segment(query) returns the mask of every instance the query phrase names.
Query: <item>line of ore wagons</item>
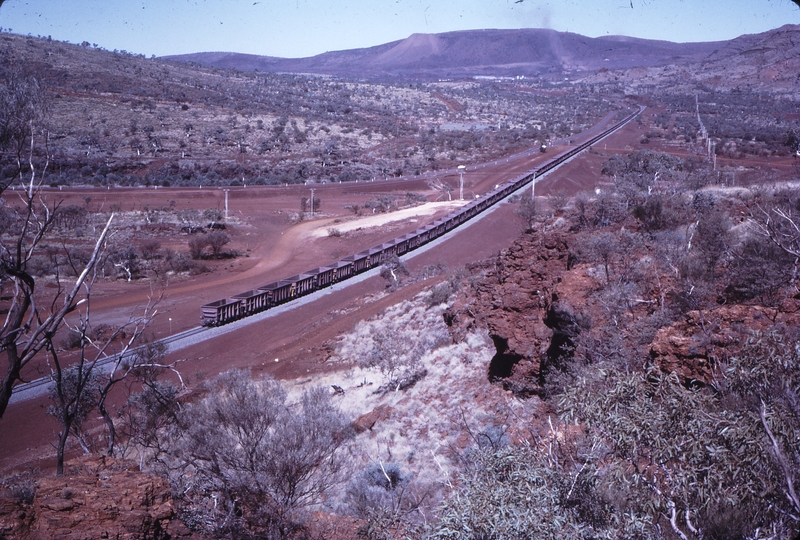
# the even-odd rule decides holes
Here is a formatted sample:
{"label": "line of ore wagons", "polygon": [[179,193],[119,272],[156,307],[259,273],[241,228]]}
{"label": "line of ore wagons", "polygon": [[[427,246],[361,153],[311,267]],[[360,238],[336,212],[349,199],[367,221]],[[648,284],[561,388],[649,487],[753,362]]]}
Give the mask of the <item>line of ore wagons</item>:
{"label": "line of ore wagons", "polygon": [[202,323],[206,326],[218,326],[260,312],[324,288],[381,265],[394,256],[399,256],[418,248],[439,237],[485,210],[543,174],[565,161],[620,127],[636,115],[638,111],[595,137],[553,158],[534,171],[498,186],[485,196],[470,202],[457,210],[414,231],[337,261],[267,285],[207,304],[202,306]]}

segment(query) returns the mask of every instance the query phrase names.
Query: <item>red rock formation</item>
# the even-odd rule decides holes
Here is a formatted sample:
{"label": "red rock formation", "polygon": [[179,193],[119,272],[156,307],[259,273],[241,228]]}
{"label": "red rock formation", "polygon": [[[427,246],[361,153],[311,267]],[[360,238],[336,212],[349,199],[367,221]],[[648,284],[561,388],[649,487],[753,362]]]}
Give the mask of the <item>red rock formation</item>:
{"label": "red rock formation", "polygon": [[382,404],[377,407],[368,413],[364,414],[360,416],[352,422],[353,429],[358,433],[363,433],[372,429],[375,424],[389,419],[394,409],[387,404]]}
{"label": "red rock formation", "polygon": [[24,538],[28,537],[33,519],[31,504],[18,494],[6,492],[0,494],[0,539],[5,539]]}
{"label": "red rock formation", "polygon": [[496,345],[497,353],[489,369],[490,379],[502,379],[507,388],[524,395],[538,392],[542,365],[551,346],[554,331],[548,315],[557,310],[569,312],[571,308],[561,303],[556,307],[556,288],[568,266],[568,249],[564,235],[554,234],[525,236],[494,258],[470,265],[469,269],[477,278],[471,281],[472,288],[459,296],[452,307],[444,315],[455,341],[459,341],[470,331],[477,327],[485,327]]}
{"label": "red rock formation", "polygon": [[[488,369],[488,375],[519,395],[539,394],[549,362],[556,362],[561,351],[568,351],[579,332],[578,315],[588,315],[597,328],[610,325],[602,308],[590,299],[598,284],[588,277],[585,265],[568,268],[569,251],[567,247],[568,235],[560,233],[543,233],[524,237],[494,258],[470,265],[470,287],[463,290],[444,317],[456,342],[476,328],[485,328],[495,343],[497,354]],[[658,330],[652,343],[640,342],[641,335],[623,335],[644,359],[649,351],[650,359],[664,371],[677,373],[684,384],[713,382],[717,362],[737,353],[741,344],[755,331],[765,332],[777,324],[789,328],[800,328],[800,300],[789,298],[776,308],[747,305],[724,305],[701,311],[690,311],[682,320]],[[642,302],[633,308],[636,312],[625,315],[640,320],[657,300],[650,298],[651,302]],[[662,281],[668,283],[668,275]]]}
{"label": "red rock formation", "polygon": [[163,478],[138,471],[134,464],[123,460],[91,457],[78,459],[67,463],[64,477],[44,477],[39,479],[33,504],[33,521],[29,536],[32,540],[61,538],[84,539],[112,538],[117,539],[143,539],[192,538],[192,534],[176,517],[171,498],[169,485]]}
{"label": "red rock formation", "polygon": [[791,328],[797,328],[800,324],[800,302],[791,299],[784,302],[779,309],[748,305],[732,305],[720,306],[710,310],[688,312],[684,319],[672,325],[659,329],[650,347],[650,356],[663,372],[675,372],[684,383],[699,382],[705,384],[712,382],[716,363],[738,353],[742,343],[750,337],[753,332],[764,332],[776,324]]}

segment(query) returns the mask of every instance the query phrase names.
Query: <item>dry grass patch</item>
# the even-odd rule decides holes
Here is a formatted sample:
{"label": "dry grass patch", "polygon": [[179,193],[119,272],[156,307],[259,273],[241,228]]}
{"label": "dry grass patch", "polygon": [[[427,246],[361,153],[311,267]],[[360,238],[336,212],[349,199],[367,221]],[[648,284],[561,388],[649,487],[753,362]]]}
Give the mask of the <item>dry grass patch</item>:
{"label": "dry grass patch", "polygon": [[[494,349],[488,336],[473,332],[462,342],[453,345],[442,316],[447,304],[428,307],[428,291],[410,300],[398,304],[372,320],[360,323],[352,333],[342,336],[338,350],[332,361],[347,364],[349,369],[320,378],[298,382],[289,392],[298,393],[309,385],[337,386],[344,391],[335,397],[342,412],[355,419],[374,412],[375,423],[357,437],[353,452],[357,470],[364,470],[373,463],[396,463],[420,482],[449,484],[457,469],[459,455],[487,433],[512,434],[532,423],[540,404],[539,400],[518,401],[501,388],[488,383],[487,371]],[[396,355],[391,372],[367,361],[375,352],[375,345],[391,338],[391,353]],[[423,375],[406,389],[395,389],[399,373]]]}

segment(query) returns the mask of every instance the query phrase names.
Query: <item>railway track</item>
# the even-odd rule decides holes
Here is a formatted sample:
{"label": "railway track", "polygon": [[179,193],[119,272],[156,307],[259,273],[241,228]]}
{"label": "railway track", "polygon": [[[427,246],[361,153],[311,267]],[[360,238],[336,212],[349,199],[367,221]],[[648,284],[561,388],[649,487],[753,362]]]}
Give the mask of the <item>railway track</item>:
{"label": "railway track", "polygon": [[[45,394],[48,390],[52,381],[51,377],[44,377],[24,383],[15,386],[9,403],[12,404],[16,402],[34,398]],[[93,369],[100,373],[108,372],[116,364],[120,357],[125,358],[133,356],[144,347],[140,346],[126,351],[99,359],[95,362]],[[162,339],[157,341],[167,346],[168,352],[173,348],[175,344],[190,339],[206,330],[204,327],[198,326]]]}
{"label": "railway track", "polygon": [[[312,280],[300,287],[308,287],[299,294],[292,294],[292,290],[297,290],[297,280],[286,280],[204,306],[204,313],[208,312],[207,306],[221,302],[225,305],[243,305],[254,296],[268,293],[263,299],[269,300],[274,292],[283,288],[281,294],[287,295],[282,301],[271,305],[263,304],[251,313],[237,314],[212,326],[198,326],[157,341],[167,347],[167,352],[173,352],[236,329],[241,325],[277,315],[293,306],[280,304],[297,304],[312,301],[317,293],[324,294],[326,288],[336,288],[354,282],[353,278],[365,279],[377,273],[387,253],[399,256],[409,253],[420,253],[435,246],[426,244],[439,239],[478,216],[501,201],[520,191],[530,183],[540,179],[560,166],[570,161],[589,147],[615,132],[640,114],[646,108],[640,105],[640,109],[607,129],[555,157],[543,165],[504,184],[480,199],[480,204],[473,205],[474,211],[469,207],[473,202],[453,214],[440,219],[429,225],[429,238],[399,254],[397,238],[394,242],[382,244],[379,251],[365,250],[366,256],[359,259],[360,253],[352,257],[352,261],[345,259],[345,263],[356,265],[358,260],[367,260],[364,267],[340,280],[333,280],[322,286],[318,285],[319,272],[303,277],[309,272],[293,277]],[[9,404],[23,401],[44,395],[52,382],[49,376],[16,385]],[[101,372],[108,372],[121,356],[126,357],[135,355],[142,347],[133,349],[97,360],[94,368]],[[342,265],[341,261],[315,270],[329,269]],[[244,317],[253,317],[253,321],[239,321]],[[401,237],[408,241],[415,233]],[[478,165],[467,170],[476,170],[482,166]],[[376,255],[374,263],[368,259]],[[224,329],[218,324],[227,324]]]}
{"label": "railway track", "polygon": [[201,309],[203,324],[207,326],[220,326],[270,309],[345,280],[384,264],[388,261],[417,249],[477,216],[518,190],[572,159],[583,151],[619,129],[640,114],[645,109],[641,105],[639,110],[632,113],[612,126],[592,136],[597,127],[588,130],[589,138],[554,157],[537,168],[496,186],[493,190],[482,196],[469,202],[459,209],[412,232],[329,264],[247,291],[203,305]]}

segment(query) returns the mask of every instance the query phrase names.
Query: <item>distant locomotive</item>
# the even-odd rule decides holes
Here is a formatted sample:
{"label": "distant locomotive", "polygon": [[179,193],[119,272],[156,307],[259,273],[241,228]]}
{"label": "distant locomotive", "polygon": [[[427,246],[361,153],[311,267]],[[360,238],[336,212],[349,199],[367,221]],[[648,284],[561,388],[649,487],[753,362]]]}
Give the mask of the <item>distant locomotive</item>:
{"label": "distant locomotive", "polygon": [[[534,179],[551,170],[616,130],[639,114],[645,107],[640,107],[639,111],[633,113],[607,130],[587,141],[552,159],[534,171],[497,186],[485,196],[472,201],[451,213],[407,234],[334,262],[270,284],[204,305],[200,308],[203,326],[218,326],[268,309],[322,289],[379,266],[393,256],[401,256],[422,246],[439,237],[477,215],[513,193]],[[540,150],[545,151],[546,147],[542,145]]]}

